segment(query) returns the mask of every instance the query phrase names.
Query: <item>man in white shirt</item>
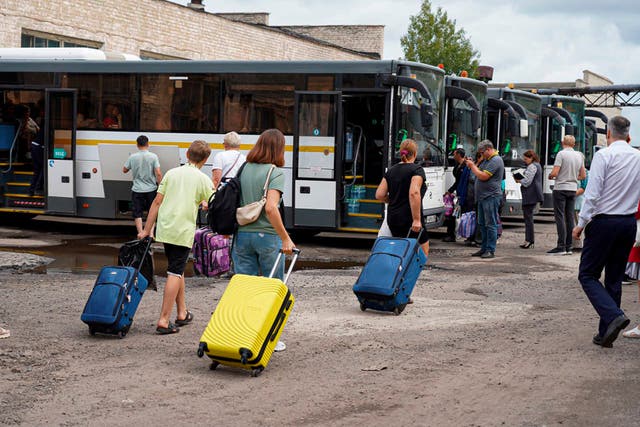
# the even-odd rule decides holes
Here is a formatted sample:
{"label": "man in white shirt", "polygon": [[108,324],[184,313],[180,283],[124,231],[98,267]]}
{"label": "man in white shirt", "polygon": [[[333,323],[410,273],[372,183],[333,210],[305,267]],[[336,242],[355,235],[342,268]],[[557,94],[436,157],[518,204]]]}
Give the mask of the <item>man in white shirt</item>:
{"label": "man in white shirt", "polygon": [[557,153],[552,171],[549,175],[549,179],[555,180],[552,195],[553,195],[554,213],[558,237],[556,247],[548,251],[547,254],[552,255],[563,255],[572,253],[572,240],[571,233],[574,226],[575,197],[578,186],[578,182],[586,177],[586,171],[584,161],[584,157],[582,153],[574,150],[575,142],[575,137],[571,135],[564,136],[562,143],[563,149]]}
{"label": "man in white shirt", "polygon": [[240,137],[237,133],[232,131],[228,133],[224,136],[223,144],[225,151],[216,154],[213,160],[212,177],[214,188],[217,188],[220,183],[236,176],[238,170],[246,160],[245,155],[239,151],[241,142]]}
{"label": "man in white shirt", "polygon": [[[585,236],[579,269],[579,279],[584,291],[600,317],[598,334],[593,337],[593,343],[605,347],[611,347],[620,332],[629,324],[629,320],[620,308],[621,298],[621,285],[629,253],[634,242],[636,231],[635,213],[640,199],[640,152],[629,145],[630,139],[629,133],[630,121],[620,115],[609,119],[607,134],[607,147],[598,151],[594,156],[591,166],[589,180],[584,195],[584,203],[579,215],[578,225],[573,229],[573,237],[579,239],[584,229]],[[604,285],[599,279],[605,270]]]}

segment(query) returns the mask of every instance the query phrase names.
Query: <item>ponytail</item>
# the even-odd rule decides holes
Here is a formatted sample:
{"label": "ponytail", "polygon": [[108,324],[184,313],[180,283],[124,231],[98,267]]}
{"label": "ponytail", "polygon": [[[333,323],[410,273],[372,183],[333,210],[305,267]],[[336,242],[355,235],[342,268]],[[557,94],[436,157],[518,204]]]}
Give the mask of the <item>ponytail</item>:
{"label": "ponytail", "polygon": [[401,143],[399,152],[401,160],[404,162],[407,162],[409,158],[415,158],[417,155],[417,143],[411,139],[407,139]]}

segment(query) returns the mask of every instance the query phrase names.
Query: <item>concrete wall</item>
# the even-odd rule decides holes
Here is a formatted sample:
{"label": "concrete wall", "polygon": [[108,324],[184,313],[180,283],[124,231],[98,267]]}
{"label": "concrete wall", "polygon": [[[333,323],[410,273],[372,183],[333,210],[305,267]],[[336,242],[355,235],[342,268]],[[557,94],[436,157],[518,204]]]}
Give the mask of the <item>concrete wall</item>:
{"label": "concrete wall", "polygon": [[114,2],[87,0],[2,0],[0,11],[0,47],[20,47],[22,30],[26,29],[103,43],[103,50],[139,55],[141,50],[175,57],[191,59],[282,60],[316,60],[320,59],[341,60],[371,59],[369,56],[305,38],[296,37],[276,29],[234,21],[211,13],[195,11],[187,7],[162,0],[121,0]]}

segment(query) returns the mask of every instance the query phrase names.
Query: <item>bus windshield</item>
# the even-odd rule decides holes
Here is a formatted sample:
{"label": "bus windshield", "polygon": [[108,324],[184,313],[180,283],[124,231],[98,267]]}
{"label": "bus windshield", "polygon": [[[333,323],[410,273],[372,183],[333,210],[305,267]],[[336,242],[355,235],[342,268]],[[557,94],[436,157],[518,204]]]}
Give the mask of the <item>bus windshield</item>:
{"label": "bus windshield", "polygon": [[510,136],[508,130],[505,134],[504,143],[500,149],[500,153],[503,158],[506,167],[519,167],[523,165],[522,155],[528,150],[533,150],[539,154],[540,136],[539,129],[540,125],[541,103],[539,100],[513,93],[514,100],[526,110],[528,125],[528,137],[514,136]]}
{"label": "bus windshield", "polygon": [[401,142],[408,138],[415,140],[418,146],[418,155],[417,162],[421,162],[425,166],[442,166],[444,162],[444,144],[440,136],[440,101],[442,94],[444,78],[438,74],[424,70],[419,70],[415,72],[417,78],[427,86],[433,99],[433,124],[429,130],[422,127],[420,106],[429,100],[423,98],[419,92],[413,89],[399,87],[400,109],[399,124],[392,164],[400,162],[399,149]]}
{"label": "bus windshield", "polygon": [[553,165],[557,154],[562,148],[562,142],[563,134],[562,129],[564,124],[559,122],[557,119],[553,118],[551,121],[551,130],[549,135],[548,150],[547,156],[546,165]]}
{"label": "bus windshield", "polygon": [[[474,153],[477,149],[477,145],[482,136],[478,129],[474,129],[472,115],[473,108],[466,101],[457,99],[452,99],[449,107],[447,123],[450,124],[446,134],[450,156],[455,148],[464,148],[467,153]],[[460,86],[472,93],[481,109],[478,113],[480,115],[481,131],[485,122],[487,95],[486,87],[472,84],[466,84],[463,82]]]}
{"label": "bus windshield", "polygon": [[585,104],[582,102],[577,102],[569,100],[563,100],[557,103],[557,107],[562,108],[568,112],[572,120],[574,128],[574,134],[576,141],[578,147],[583,148],[585,139],[584,134],[585,108]]}

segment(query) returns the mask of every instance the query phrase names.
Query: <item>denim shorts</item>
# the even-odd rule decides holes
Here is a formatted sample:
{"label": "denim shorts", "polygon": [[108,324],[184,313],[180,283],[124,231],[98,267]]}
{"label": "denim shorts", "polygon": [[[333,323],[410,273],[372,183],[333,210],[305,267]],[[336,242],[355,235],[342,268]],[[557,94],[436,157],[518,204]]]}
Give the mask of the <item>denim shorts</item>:
{"label": "denim shorts", "polygon": [[[234,272],[239,274],[268,276],[273,268],[279,252],[282,247],[282,242],[280,238],[277,234],[273,234],[258,232],[238,232],[234,239],[232,255],[234,268]],[[274,277],[284,280],[284,257],[281,257],[278,267],[275,272]]]}

